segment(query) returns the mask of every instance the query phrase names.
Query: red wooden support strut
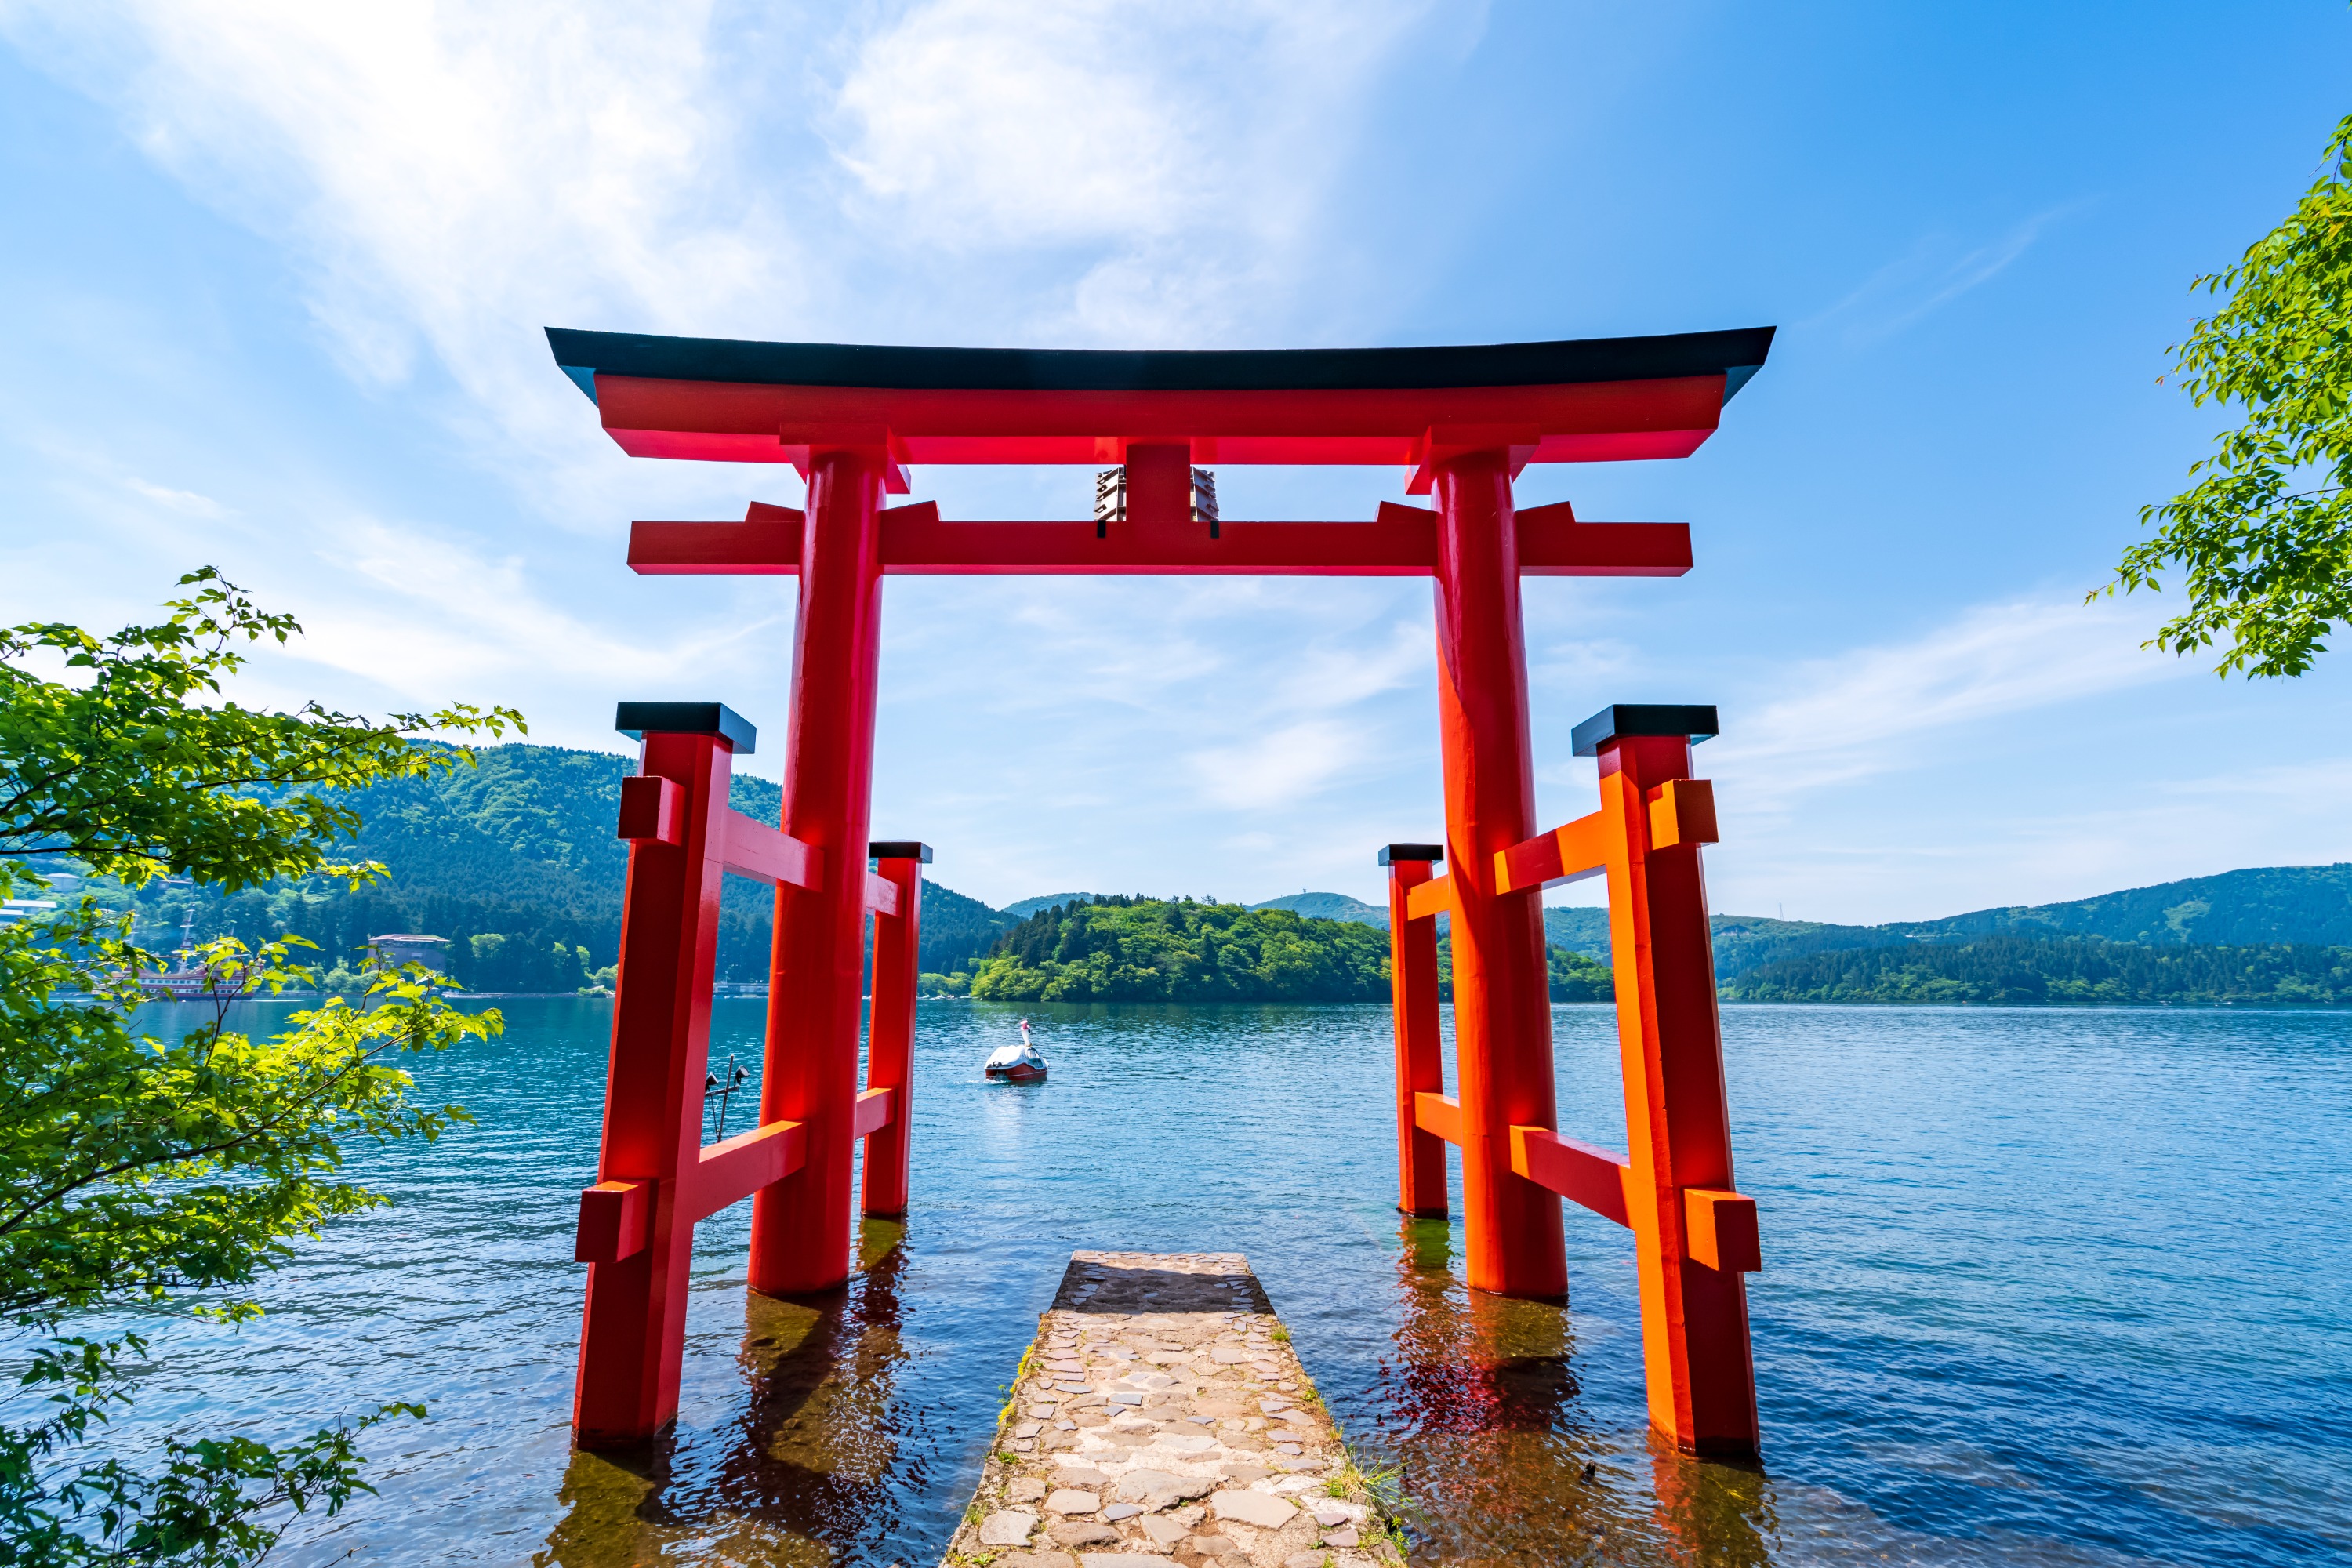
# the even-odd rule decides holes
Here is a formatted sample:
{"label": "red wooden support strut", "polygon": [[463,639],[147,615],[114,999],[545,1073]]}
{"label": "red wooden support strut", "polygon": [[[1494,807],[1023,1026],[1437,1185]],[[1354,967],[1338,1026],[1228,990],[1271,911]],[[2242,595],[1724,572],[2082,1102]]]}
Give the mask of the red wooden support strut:
{"label": "red wooden support strut", "polygon": [[[1654,1426],[1685,1452],[1752,1455],[1760,1441],[1743,1276],[1762,1267],[1755,1204],[1734,1189],[1709,929],[1698,850],[1717,837],[1712,785],[1689,777],[1689,745],[1716,732],[1716,710],[1700,706],[1616,706],[1576,727],[1573,749],[1600,759],[1602,807],[1586,817],[1495,850],[1490,862],[1495,898],[1534,909],[1541,888],[1606,874],[1630,1153],[1622,1159],[1559,1134],[1548,1116],[1507,1127],[1508,1170],[1523,1184],[1568,1199],[1635,1232],[1649,1402]],[[1464,1048],[1459,1102],[1436,1092],[1437,1069],[1407,1050],[1417,980],[1401,930],[1433,934],[1434,916],[1457,908],[1459,875],[1430,881],[1425,864],[1400,870],[1407,847],[1391,846],[1381,857],[1391,868],[1391,952],[1399,1046],[1397,1089],[1405,1206],[1418,1191],[1416,1132],[1463,1147],[1466,1172],[1477,1126],[1471,1059]],[[1466,1226],[1475,1256],[1480,1219],[1474,1208]]]}
{"label": "red wooden support strut", "polygon": [[1413,920],[1410,905],[1414,888],[1429,886],[1433,865],[1444,852],[1440,845],[1390,845],[1381,852],[1380,862],[1390,869],[1390,921],[1396,1068],[1396,1104],[1398,1121],[1400,1211],[1415,1216],[1442,1217],[1448,1213],[1445,1141],[1418,1125],[1416,1098],[1423,1093],[1443,1093],[1443,1070],[1434,921]]}
{"label": "red wooden support strut", "polygon": [[617,725],[644,743],[638,776],[624,781],[619,834],[631,841],[598,1184],[583,1193],[575,1257],[590,1265],[573,1423],[581,1443],[591,1447],[642,1441],[677,1415],[686,1290],[695,1224],[798,1165],[799,1127],[771,1118],[740,1137],[706,1150],[701,1143],[710,998],[721,873],[730,868],[773,881],[822,879],[822,858],[726,805],[733,756],[751,751],[754,729],[719,703],[622,703]]}
{"label": "red wooden support strut", "polygon": [[845,882],[877,917],[874,1027],[867,1089],[854,1095],[839,1122],[844,1139],[867,1138],[866,1212],[898,1215],[906,1212],[916,960],[919,941],[920,868],[932,856],[919,842],[869,845],[881,874],[868,874],[856,863],[827,879],[824,853],[726,805],[732,757],[752,750],[753,728],[719,703],[622,703],[619,726],[644,743],[640,774],[623,783],[618,834],[631,842],[599,1184],[583,1192],[575,1258],[591,1265],[573,1426],[583,1447],[608,1447],[645,1441],[676,1417],[680,1383],[685,1291],[695,1223],[749,1195],[769,1196],[805,1169],[812,1141],[802,1119],[767,1115],[751,1131],[707,1147],[700,1142],[720,874],[730,870],[803,897]]}
{"label": "red wooden support strut", "polygon": [[1473,1288],[1521,1297],[1559,1298],[1566,1293],[1565,1251],[1559,1197],[1512,1173],[1511,1127],[1555,1124],[1548,968],[1539,910],[1532,900],[1496,896],[1494,857],[1533,831],[1533,776],[1509,463],[1499,450],[1469,452],[1437,467],[1438,565],[1436,583],[1439,709],[1453,908],[1451,928],[1467,1283]]}
{"label": "red wooden support strut", "polygon": [[1690,782],[1690,720],[1643,722],[1641,710],[1617,707],[1579,728],[1576,751],[1598,756],[1611,891],[1611,927],[1632,1176],[1624,1190],[1638,1248],[1646,1373],[1652,1421],[1687,1452],[1746,1454],[1756,1450],[1759,1430],[1742,1268],[1758,1268],[1753,1205],[1736,1194],[1710,934],[1698,846],[1716,837],[1712,795]]}
{"label": "red wooden support strut", "polygon": [[698,1155],[709,1026],[708,990],[696,980],[711,970],[721,868],[708,853],[716,803],[724,803],[732,746],[719,734],[655,734],[646,737],[640,773],[624,792],[625,832],[634,827],[624,911],[618,985],[598,1184],[583,1194],[578,1255],[590,1264],[573,1422],[583,1446],[596,1447],[646,1436],[675,1416],[693,1226],[680,1211],[681,1174]]}
{"label": "red wooden support strut", "polygon": [[896,890],[896,911],[876,919],[867,1052],[867,1088],[862,1101],[877,1095],[888,1097],[888,1119],[867,1135],[864,1159],[862,1206],[866,1215],[896,1218],[908,1212],[914,1018],[919,971],[921,868],[932,859],[930,848],[919,843],[887,842],[868,846],[882,879]]}
{"label": "red wooden support strut", "polygon": [[754,1205],[749,1283],[768,1295],[830,1289],[846,1280],[850,1265],[857,1055],[864,980],[865,879],[854,873],[868,840],[880,607],[878,521],[887,453],[878,448],[831,448],[810,454],[809,498],[799,564],[792,703],[784,770],[783,831],[823,850],[845,869],[819,891],[778,891],[761,1110],[762,1121],[793,1120],[807,1128],[807,1161],[796,1176],[760,1194]]}
{"label": "red wooden support strut", "polygon": [[1576,727],[1574,750],[1600,759],[1601,810],[1502,849],[1492,858],[1497,893],[1518,896],[1598,874],[1607,875],[1616,1001],[1631,1152],[1622,1159],[1562,1136],[1543,1121],[1511,1128],[1511,1167],[1520,1176],[1635,1232],[1650,1411],[1654,1426],[1685,1452],[1753,1454],[1759,1439],[1743,1274],[1761,1268],[1755,1205],[1734,1189],[1715,983],[1698,847],[1717,837],[1712,786],[1689,777],[1690,743],[1716,732],[1712,707],[1619,705]]}

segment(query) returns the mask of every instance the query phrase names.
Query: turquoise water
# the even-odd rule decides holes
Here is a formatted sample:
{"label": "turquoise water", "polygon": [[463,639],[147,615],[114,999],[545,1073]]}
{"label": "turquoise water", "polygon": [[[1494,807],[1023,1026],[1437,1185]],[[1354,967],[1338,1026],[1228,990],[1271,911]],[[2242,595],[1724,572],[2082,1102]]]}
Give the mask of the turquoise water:
{"label": "turquoise water", "polygon": [[[1418,1512],[1418,1563],[2314,1564],[2352,1558],[2352,1017],[2323,1014],[1735,1007],[1724,1016],[1740,1184],[1760,1202],[1767,1268],[1750,1280],[1766,1450],[1756,1469],[1682,1460],[1646,1439],[1630,1239],[1608,1222],[1571,1213],[1567,1310],[1471,1296],[1458,1285],[1459,1229],[1395,1216],[1386,1008],[1030,1008],[1054,1073],[1043,1087],[986,1086],[976,1069],[1016,1014],[981,1004],[927,1004],[920,1012],[912,1219],[866,1229],[865,1268],[828,1300],[746,1300],[747,1203],[701,1230],[682,1416],[673,1438],[624,1461],[571,1453],[567,1429],[583,1269],[569,1262],[577,1190],[593,1177],[610,1005],[509,1000],[505,1038],[433,1063],[422,1084],[479,1119],[439,1144],[364,1153],[360,1166],[397,1205],[336,1228],[271,1284],[268,1318],[236,1331],[192,1327],[163,1336],[140,1407],[143,1427],[194,1419],[275,1435],[392,1399],[424,1399],[432,1417],[372,1435],[380,1497],[293,1529],[275,1563],[929,1564],[968,1495],[1004,1383],[1073,1247],[1245,1250],[1336,1414],[1367,1461],[1397,1465]],[[1562,1127],[1622,1147],[1612,1022],[1605,1008],[1557,1010]],[[719,1002],[717,1053],[756,1058],[762,1002]]]}

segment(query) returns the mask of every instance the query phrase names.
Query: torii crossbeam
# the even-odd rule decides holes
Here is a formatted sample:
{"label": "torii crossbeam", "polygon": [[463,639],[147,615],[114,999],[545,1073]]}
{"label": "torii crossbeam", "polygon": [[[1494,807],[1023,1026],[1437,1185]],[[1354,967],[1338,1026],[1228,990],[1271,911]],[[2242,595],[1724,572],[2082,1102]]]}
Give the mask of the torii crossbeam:
{"label": "torii crossbeam", "polygon": [[[1580,522],[1566,502],[1517,511],[1511,484],[1527,464],[1687,457],[1716,429],[1724,405],[1765,362],[1772,328],[1647,337],[1465,347],[1249,352],[1116,352],[942,349],[757,342],[549,330],[554,360],[596,404],[604,430],[633,457],[791,464],[808,482],[804,510],[752,502],[740,522],[638,521],[627,560],[638,573],[791,574],[800,579],[782,832],[822,858],[819,886],[780,882],[761,1126],[794,1123],[801,1162],[755,1194],[750,1283],[767,1293],[836,1287],[849,1272],[866,879],[882,577],[892,574],[1273,574],[1427,576],[1434,582],[1447,833],[1445,907],[1451,915],[1461,1099],[1437,1109],[1463,1152],[1469,1285],[1514,1296],[1560,1297],[1567,1288],[1559,1182],[1529,1163],[1530,1132],[1556,1129],[1548,973],[1539,906],[1496,862],[1537,837],[1519,588],[1523,574],[1679,576],[1693,563],[1685,524]],[[1287,523],[1221,520],[1208,469],[1230,464],[1396,465],[1433,508],[1383,502],[1369,521]],[[929,502],[886,507],[917,464],[1108,465],[1088,521],[950,521]],[[1753,1449],[1754,1407],[1743,1308],[1702,1331],[1738,1341],[1698,1360],[1699,1376],[1730,1380],[1697,1423],[1653,1383],[1653,1420],[1685,1449]],[[1703,985],[1704,1030],[1688,996],[1679,1059],[1719,1061],[1711,978],[1677,982]],[[1727,1140],[1706,1187],[1731,1200]],[[1432,1194],[1407,1173],[1406,1208],[1427,1213]],[[1646,912],[1619,938],[1649,936]]]}

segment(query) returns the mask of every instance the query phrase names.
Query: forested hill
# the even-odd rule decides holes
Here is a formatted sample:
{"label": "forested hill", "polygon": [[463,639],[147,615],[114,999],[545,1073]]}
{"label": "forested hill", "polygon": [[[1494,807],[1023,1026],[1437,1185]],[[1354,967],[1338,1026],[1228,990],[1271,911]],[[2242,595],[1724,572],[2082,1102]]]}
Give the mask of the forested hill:
{"label": "forested hill", "polygon": [[2352,945],[2352,863],[2318,866],[2257,868],[2124,890],[2064,903],[1990,909],[1927,921],[1899,922],[1878,928],[1911,938],[1938,940],[1990,934],[2093,936],[2113,942],[2148,943]]}
{"label": "forested hill", "polygon": [[[460,766],[436,777],[379,785],[348,797],[365,825],[351,858],[383,861],[393,872],[389,882],[354,895],[318,883],[228,896],[183,886],[151,886],[135,901],[142,913],[141,939],[152,946],[167,944],[193,903],[198,938],[228,933],[253,942],[291,931],[319,943],[320,962],[332,965],[378,932],[415,931],[451,938],[450,970],[464,984],[487,990],[570,990],[615,961],[628,847],[614,837],[621,780],[635,773],[635,759],[613,753],[515,743],[479,749],[478,767]],[[985,950],[1017,920],[928,880],[924,883],[922,964],[948,969]],[[772,893],[756,881],[730,876],[723,894],[718,973],[722,981],[765,978],[772,922]],[[738,774],[730,788],[731,805],[761,822],[779,822],[782,791],[771,781]]]}
{"label": "forested hill", "polygon": [[[1390,996],[1388,938],[1384,931],[1360,921],[1319,919],[1273,907],[1120,896],[1080,898],[1045,907],[1003,935],[970,973],[926,975],[927,988],[968,993],[977,999],[1029,1002],[1382,1002]],[[1550,954],[1551,994],[1556,1001],[1603,1001],[1614,994],[1606,968],[1556,948]],[[1451,995],[1450,957],[1440,939],[1440,995]]]}
{"label": "forested hill", "polygon": [[[2082,936],[2114,942],[2166,945],[2215,944],[2240,947],[2274,945],[2352,946],[2352,863],[2320,866],[2259,868],[2124,890],[2062,903],[1989,909],[1938,919],[1860,927],[1720,914],[1712,919],[1718,976],[1727,980],[1788,960],[1908,943],[1953,943],[1997,934],[2022,938]],[[1591,907],[1546,910],[1548,940],[1604,961],[1610,952],[1606,912]]]}
{"label": "forested hill", "polygon": [[[168,948],[193,906],[194,935],[267,940],[289,931],[315,941],[326,964],[345,961],[373,933],[413,931],[451,938],[450,971],[480,990],[572,990],[614,962],[627,847],[614,837],[620,784],[635,763],[623,754],[518,744],[480,749],[478,767],[377,787],[352,798],[367,825],[352,856],[386,862],[392,881],[355,896],[321,883],[236,895],[158,884],[137,896],[100,889],[109,902],[136,905],[145,943]],[[1712,921],[1719,980],[1744,999],[1981,1000],[2041,994],[2068,1001],[2084,985],[2102,997],[2333,1000],[2331,948],[2352,948],[2352,864],[2246,869],[2054,904],[1981,910],[1937,920],[1862,926],[1721,915]],[[1110,970],[1156,971],[1163,994],[1354,995],[1365,990],[1363,955],[1384,952],[1385,907],[1334,893],[1295,893],[1255,906],[1048,895],[998,910],[926,880],[921,967],[938,977],[970,971],[1011,932],[1024,931],[995,986],[1042,995],[1046,955],[1035,948],[1039,917],[1079,906],[1109,913],[1055,917],[1085,939],[1130,944]],[[718,974],[725,981],[765,978],[773,898],[765,887],[730,876],[722,906]],[[1599,999],[1606,974],[1569,956],[1608,961],[1607,915],[1598,908],[1547,909],[1556,996]],[[733,805],[760,821],[777,822],[781,791],[768,780],[738,776]],[[2139,955],[2080,943],[2180,950],[2168,968],[2146,969]],[[1097,949],[1049,959],[1092,975]],[[1130,977],[1084,987],[1122,994],[1146,983]],[[2245,977],[2230,981],[2211,965],[2235,963]],[[1318,950],[1311,962],[1292,948],[1301,942]],[[1214,970],[1198,962],[1204,935]]]}
{"label": "forested hill", "polygon": [[1958,942],[1911,942],[1783,960],[1750,972],[1721,987],[1724,1000],[1736,1002],[2214,1006],[2352,1004],[2352,948],[2294,944],[2244,945],[2111,942],[2096,937],[1997,934]]}

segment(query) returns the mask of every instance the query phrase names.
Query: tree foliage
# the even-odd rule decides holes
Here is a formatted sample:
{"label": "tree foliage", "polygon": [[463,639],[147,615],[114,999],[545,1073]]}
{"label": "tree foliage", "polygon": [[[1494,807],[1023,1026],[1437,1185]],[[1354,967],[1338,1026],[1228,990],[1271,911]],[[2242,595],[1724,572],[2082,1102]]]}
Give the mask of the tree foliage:
{"label": "tree foliage", "polygon": [[1284,910],[1249,910],[1237,905],[1117,897],[1042,910],[1001,937],[972,979],[971,994],[981,1000],[1072,1002],[1346,1002],[1379,1000],[1388,994],[1386,933],[1377,928],[1343,921],[1308,920]]}
{"label": "tree foliage", "polygon": [[[347,892],[321,876],[229,891],[155,881],[113,903],[136,903],[146,930],[175,928],[191,913],[198,932],[238,935],[253,944],[289,932],[309,937],[328,955],[345,955],[370,932],[415,930],[451,938],[448,973],[470,989],[495,991],[570,990],[584,983],[580,960],[551,950],[585,946],[589,973],[611,965],[616,957],[628,846],[613,835],[621,783],[635,772],[634,758],[526,743],[480,748],[476,764],[389,780],[341,795],[339,802],[365,819],[351,854],[394,867],[397,879]],[[1017,919],[926,880],[921,927],[921,963],[928,969],[946,971],[981,954]],[[719,915],[716,973],[722,981],[764,980],[772,948],[772,890],[730,873]],[[730,805],[769,826],[780,820],[781,789],[772,781],[740,773],[730,781]]]}
{"label": "tree foliage", "polygon": [[2352,1004],[2352,949],[2306,944],[2145,944],[2105,941],[2095,937],[2000,934],[1962,942],[1906,942],[1784,959],[1725,983],[1720,993],[1726,1001],[1975,1005],[2253,1005]]}
{"label": "tree foliage", "polygon": [[[1046,907],[1005,933],[971,975],[969,993],[974,999],[1029,1002],[1332,1003],[1385,1001],[1391,994],[1388,931],[1357,921],[1305,917],[1289,910],[1199,901],[1118,896]],[[1601,1001],[1614,995],[1609,970],[1584,956],[1554,946],[1548,955],[1552,998],[1562,1001]],[[1441,936],[1438,964],[1441,995],[1451,995],[1450,951]],[[951,990],[945,975],[929,975],[928,989]]]}
{"label": "tree foliage", "polygon": [[2158,574],[2179,569],[2188,592],[2186,608],[2161,626],[2149,646],[2179,653],[2219,646],[2218,673],[2293,677],[2307,670],[2336,623],[2352,621],[2352,117],[2346,118],[2326,148],[2326,170],[2285,220],[2224,271],[2198,279],[2198,286],[2228,300],[2172,350],[2175,369],[2195,404],[2235,405],[2244,412],[2242,425],[2219,436],[2215,451],[2190,467],[2190,488],[2141,514],[2158,534],[2126,551],[2105,593],[2161,587]]}
{"label": "tree foliage", "polygon": [[[0,630],[0,855],[16,860],[66,854],[135,887],[167,870],[230,890],[320,870],[336,843],[356,835],[362,821],[338,794],[387,781],[422,777],[471,759],[464,749],[415,746],[410,737],[432,730],[495,735],[525,726],[513,710],[457,705],[434,714],[401,713],[380,724],[310,703],[291,713],[255,710],[221,698],[221,682],[247,662],[239,645],[288,638],[300,628],[291,616],[264,613],[211,567],[181,579],[196,593],[167,603],[168,619],[100,637],[68,625],[37,622]],[[29,666],[46,653],[69,679],[47,679]]]}
{"label": "tree foliage", "polygon": [[[140,975],[162,962],[132,943],[129,920],[86,897],[59,911],[0,927],[0,1324],[22,1352],[16,1407],[39,1413],[0,1425],[0,1563],[224,1565],[255,1561],[297,1511],[337,1509],[367,1488],[355,1442],[376,1421],[419,1409],[396,1404],[277,1447],[248,1436],[168,1437],[146,1464],[89,1449],[130,1400],[139,1314],[194,1312],[232,1323],[258,1312],[252,1288],[321,1224],[384,1201],[341,1173],[352,1142],[436,1136],[464,1112],[415,1104],[399,1058],[494,1033],[499,1015],[454,1012],[419,973],[377,974],[364,995],[293,1013],[283,1034],[258,1040],[228,1026],[227,997],[281,989],[302,975],[294,942],[213,942],[197,953],[222,998],[209,1020],[173,1037],[140,1030]],[[358,820],[332,794],[467,761],[463,750],[418,749],[409,738],[425,727],[498,734],[519,715],[463,707],[377,723],[310,705],[289,714],[221,701],[221,679],[241,665],[240,645],[298,631],[206,570],[164,623],[99,637],[42,623],[0,631],[0,885],[28,878],[24,860],[59,856],[135,884],[168,872],[232,889],[325,870],[364,884],[382,869],[330,859]],[[90,1314],[103,1314],[110,1338],[69,1331]],[[68,679],[49,679],[30,666],[45,657]]]}

